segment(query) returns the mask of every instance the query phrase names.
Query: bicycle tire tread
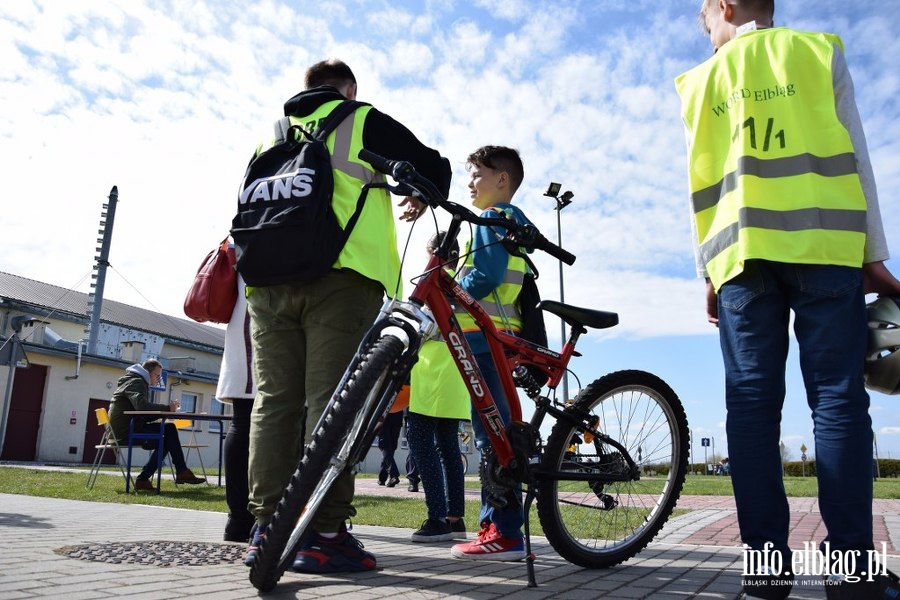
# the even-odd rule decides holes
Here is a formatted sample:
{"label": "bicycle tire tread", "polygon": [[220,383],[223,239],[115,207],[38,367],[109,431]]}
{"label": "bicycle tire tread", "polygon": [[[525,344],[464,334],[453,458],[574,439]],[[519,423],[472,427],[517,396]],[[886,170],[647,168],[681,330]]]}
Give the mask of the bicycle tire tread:
{"label": "bicycle tire tread", "polygon": [[[654,506],[656,510],[651,522],[643,527],[638,535],[627,541],[618,540],[614,548],[589,549],[575,540],[570,534],[561,516],[557,498],[559,480],[555,480],[542,483],[539,487],[538,504],[538,515],[546,536],[556,551],[568,561],[586,568],[606,568],[625,562],[643,550],[657,535],[674,510],[685,480],[688,458],[688,427],[686,415],[680,400],[673,390],[660,378],[644,371],[626,370],[608,374],[585,387],[575,400],[576,408],[587,410],[593,409],[618,391],[627,390],[652,390],[657,402],[666,413],[666,420],[671,421],[673,454],[677,453],[671,467],[677,470],[664,497]],[[547,442],[546,459],[552,467],[561,464],[575,430],[571,424],[558,422],[552,429]]]}
{"label": "bicycle tire tread", "polygon": [[291,478],[270,522],[249,576],[251,582],[262,594],[274,590],[284,571],[279,564],[298,517],[316,491],[335,454],[348,434],[362,404],[375,383],[403,351],[403,343],[395,337],[387,336],[377,341],[355,361],[355,369],[342,388],[337,390],[326,407],[298,466]]}

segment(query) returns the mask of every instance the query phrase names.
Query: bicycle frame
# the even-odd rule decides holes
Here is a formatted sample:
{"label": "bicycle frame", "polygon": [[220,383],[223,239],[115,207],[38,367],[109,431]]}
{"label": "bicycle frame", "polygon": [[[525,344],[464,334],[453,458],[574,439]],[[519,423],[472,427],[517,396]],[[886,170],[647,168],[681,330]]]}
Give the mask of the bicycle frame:
{"label": "bicycle frame", "polygon": [[515,468],[515,457],[496,403],[487,386],[464,334],[455,316],[449,297],[472,316],[486,338],[491,356],[496,366],[509,404],[511,421],[522,421],[522,411],[511,370],[522,363],[538,366],[548,377],[547,387],[555,389],[564,375],[580,332],[574,329],[560,354],[506,332],[500,331],[475,299],[464,290],[443,268],[450,244],[457,237],[460,227],[459,219],[454,218],[445,237],[445,241],[429,259],[424,275],[418,280],[409,302],[429,308],[471,395],[475,412],[483,423],[499,461],[504,467]]}
{"label": "bicycle frame", "polygon": [[[497,508],[520,502],[519,489],[526,491],[522,510],[527,515],[533,500],[546,490],[549,502],[538,503],[539,516],[552,545],[569,562],[595,569],[622,563],[646,546],[671,514],[684,480],[688,429],[681,402],[664,381],[649,373],[633,370],[612,372],[583,388],[574,402],[557,400],[555,391],[565,374],[579,337],[591,328],[603,329],[619,323],[617,314],[546,301],[541,308],[562,318],[572,328],[559,353],[498,329],[481,305],[444,270],[463,221],[508,232],[497,238],[515,255],[517,247],[541,250],[570,265],[576,257],[545,239],[533,225],[476,216],[469,210],[445,199],[432,183],[418,175],[408,162],[392,161],[362,149],[359,157],[398,182],[396,187],[381,181],[367,185],[386,188],[397,195],[423,197],[432,208],[441,207],[452,215],[448,231],[417,280],[408,301],[387,299],[320,418],[306,454],[288,484],[252,566],[250,579],[260,591],[271,591],[288,565],[319,504],[328,493],[338,473],[361,460],[417,358],[420,345],[440,331],[470,395],[476,418],[484,425],[493,454],[484,453],[481,474],[488,501]],[[617,398],[620,391],[640,397],[635,402],[656,408],[655,424],[668,425],[660,449],[670,448],[675,468],[654,505],[627,489],[623,493],[623,516],[628,524],[633,499],[637,499],[635,517],[647,525],[621,533],[609,528],[611,537],[599,536],[596,547],[569,525],[582,520],[581,513],[563,515],[558,507],[574,503],[557,496],[557,481],[589,481],[589,486],[568,486],[564,494],[580,494],[587,503],[575,507],[608,511],[620,506],[616,490],[606,491],[605,483],[641,480],[641,470],[622,443],[600,430],[605,412],[594,409],[609,398]],[[454,306],[469,313],[484,336],[510,409],[510,423],[505,423],[454,312]],[[524,521],[529,587],[536,585],[530,542],[529,518]],[[536,404],[530,423],[523,423],[518,387]],[[579,436],[592,447],[581,462],[569,449]],[[539,430],[548,415],[556,420],[545,447]],[[534,367],[547,376],[543,387],[525,367]],[[612,430],[621,431],[621,423],[612,422]],[[619,402],[613,400],[614,418]],[[541,395],[544,386],[551,392]]]}

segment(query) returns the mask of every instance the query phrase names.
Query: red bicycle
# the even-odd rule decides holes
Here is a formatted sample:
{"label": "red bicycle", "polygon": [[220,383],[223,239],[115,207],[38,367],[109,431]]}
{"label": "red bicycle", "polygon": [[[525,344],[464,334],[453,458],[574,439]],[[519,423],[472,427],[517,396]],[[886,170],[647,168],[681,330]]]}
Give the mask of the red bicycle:
{"label": "red bicycle", "polygon": [[[479,475],[492,503],[501,506],[522,500],[516,489],[524,489],[525,536],[529,585],[535,585],[528,514],[536,498],[539,522],[550,544],[566,560],[587,568],[607,568],[632,558],[654,538],[673,511],[684,482],[688,459],[688,424],[680,399],[661,378],[635,369],[611,373],[583,387],[572,402],[556,398],[556,389],[567,371],[578,340],[589,328],[604,329],[618,324],[617,313],[581,308],[553,301],[541,301],[540,308],[563,319],[571,331],[560,353],[499,330],[481,307],[443,268],[463,221],[506,229],[505,242],[512,247],[543,250],[571,265],[576,257],[545,239],[535,227],[504,219],[485,219],[448,200],[407,162],[386,160],[363,149],[359,157],[396,181],[373,183],[401,196],[416,195],[433,208],[448,211],[452,218],[442,245],[435,251],[407,301],[388,300],[365,337],[324,412],[271,521],[250,574],[251,583],[262,592],[271,591],[288,568],[317,509],[338,474],[362,461],[400,388],[406,382],[422,341],[440,334],[447,343],[470,392],[476,412],[491,439],[491,449],[483,454]],[[484,333],[509,401],[511,422],[505,426],[453,312],[453,304],[466,308]],[[532,418],[524,422],[517,387],[535,404]],[[535,367],[548,378],[543,388],[532,375]],[[546,442],[540,430],[546,419],[553,420]]]}

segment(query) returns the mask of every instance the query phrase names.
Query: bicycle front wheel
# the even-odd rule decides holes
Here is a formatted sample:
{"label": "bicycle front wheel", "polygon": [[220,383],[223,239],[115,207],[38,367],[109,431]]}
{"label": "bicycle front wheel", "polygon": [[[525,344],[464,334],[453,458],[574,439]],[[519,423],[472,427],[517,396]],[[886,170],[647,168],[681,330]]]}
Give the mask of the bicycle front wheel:
{"label": "bicycle front wheel", "polygon": [[584,420],[623,446],[640,471],[637,479],[627,477],[633,472],[619,449],[584,434],[584,428],[560,420],[552,428],[542,462],[545,471],[575,471],[586,480],[540,479],[538,483],[538,514],[544,533],[555,550],[566,560],[585,568],[606,568],[628,560],[644,548],[657,534],[672,512],[684,484],[688,458],[688,424],[681,402],[672,389],[661,379],[647,372],[630,370],[611,373],[591,383],[576,397],[571,413],[592,415]]}
{"label": "bicycle front wheel", "polygon": [[394,366],[404,350],[403,342],[396,337],[387,336],[377,341],[365,352],[355,360],[355,368],[349,371],[319,420],[301,461],[291,479],[269,525],[250,573],[250,581],[261,593],[269,592],[275,587],[282,574],[293,561],[293,556],[316,510],[340,473],[357,462],[358,456],[374,434],[375,425],[382,415],[378,408],[386,403],[389,390],[396,388]]}

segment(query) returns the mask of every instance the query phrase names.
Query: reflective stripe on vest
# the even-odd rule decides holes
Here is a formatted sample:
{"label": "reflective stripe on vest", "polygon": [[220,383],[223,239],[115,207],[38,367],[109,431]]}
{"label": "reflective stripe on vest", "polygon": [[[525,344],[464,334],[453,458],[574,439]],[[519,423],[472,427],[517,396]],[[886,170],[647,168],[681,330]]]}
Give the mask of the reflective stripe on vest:
{"label": "reflective stripe on vest", "polygon": [[[808,34],[780,28],[748,32],[725,44],[715,56],[675,80],[691,142],[689,172],[691,196],[700,247],[700,257],[715,288],[742,272],[745,260],[757,258],[790,263],[856,266],[862,265],[866,228],[866,206],[849,133],[837,118],[831,71],[834,45],[840,45],[839,37],[827,34]],[[789,55],[792,61],[768,61],[759,57]]]}
{"label": "reflective stripe on vest", "polygon": [[[521,330],[522,324],[521,314],[517,302],[528,267],[524,259],[515,256],[509,255],[506,269],[503,280],[495,290],[500,302],[499,306],[493,294],[477,300],[482,309],[487,313],[498,328],[502,330],[508,327],[517,332]],[[456,308],[455,315],[464,332],[475,331],[479,329],[471,315],[462,308]],[[465,253],[466,257],[464,264],[457,274],[456,279],[459,280],[474,268],[470,240],[466,245]]]}
{"label": "reflective stripe on vest", "polygon": [[[388,192],[383,189],[370,189],[359,218],[334,267],[351,269],[370,279],[380,282],[389,296],[402,297],[402,283],[400,279],[400,266],[392,204]],[[365,121],[371,106],[362,106],[341,123],[328,137],[326,144],[331,154],[334,188],[332,206],[339,223],[344,226],[355,211],[361,188],[364,184],[383,180],[384,176],[373,170],[356,156],[363,147],[362,138]],[[292,121],[302,125],[312,131],[318,121],[325,118],[340,101],[326,102],[306,117],[291,117]]]}

